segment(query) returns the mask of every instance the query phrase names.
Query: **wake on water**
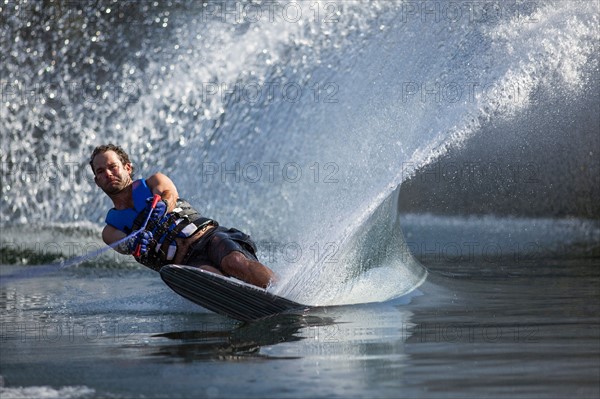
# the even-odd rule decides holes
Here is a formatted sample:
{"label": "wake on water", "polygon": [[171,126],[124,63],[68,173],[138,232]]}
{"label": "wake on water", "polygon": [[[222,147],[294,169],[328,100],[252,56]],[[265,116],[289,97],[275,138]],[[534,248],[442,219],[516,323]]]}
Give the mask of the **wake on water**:
{"label": "wake on water", "polygon": [[[574,101],[597,80],[598,10],[594,2],[466,3],[451,8],[444,2],[433,2],[431,11],[414,2],[303,2],[274,5],[271,13],[255,14],[265,4],[245,2],[192,4],[174,1],[167,6],[160,3],[25,5],[26,13],[15,4],[2,5],[2,91],[1,146],[2,174],[2,226],[17,229],[2,238],[4,247],[18,241],[19,226],[47,226],[52,222],[86,227],[90,219],[98,231],[109,204],[94,186],[86,163],[91,149],[100,143],[115,142],[129,150],[140,177],[159,171],[171,176],[184,196],[206,215],[251,233],[267,256],[265,260],[281,277],[276,293],[301,302],[319,305],[384,301],[410,292],[426,278],[426,271],[410,254],[399,224],[399,186],[420,169],[479,133],[483,127],[513,119],[518,124],[523,111],[565,98]],[[256,12],[237,16],[222,12],[221,6]],[[548,109],[548,118],[562,118],[561,113]]]}

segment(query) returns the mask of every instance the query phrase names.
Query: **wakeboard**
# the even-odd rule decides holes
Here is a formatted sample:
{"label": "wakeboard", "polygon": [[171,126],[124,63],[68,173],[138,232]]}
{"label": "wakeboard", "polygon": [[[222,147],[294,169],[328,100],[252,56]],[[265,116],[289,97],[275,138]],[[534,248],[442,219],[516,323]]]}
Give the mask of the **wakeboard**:
{"label": "wakeboard", "polygon": [[175,292],[189,300],[209,310],[242,321],[251,321],[274,315],[291,310],[307,308],[309,307],[273,294],[264,289],[248,284],[232,278],[218,275],[195,267],[182,265],[165,265],[160,270],[161,279]]}

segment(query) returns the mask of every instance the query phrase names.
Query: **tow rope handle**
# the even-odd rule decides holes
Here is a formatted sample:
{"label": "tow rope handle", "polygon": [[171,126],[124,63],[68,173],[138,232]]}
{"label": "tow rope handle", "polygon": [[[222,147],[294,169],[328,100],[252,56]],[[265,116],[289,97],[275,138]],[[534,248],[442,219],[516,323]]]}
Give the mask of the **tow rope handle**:
{"label": "tow rope handle", "polygon": [[[151,214],[154,209],[159,201],[160,201],[162,197],[158,194],[154,194],[153,199],[151,206],[150,211],[142,229],[145,229]],[[141,244],[138,244],[134,253],[133,256],[137,258],[141,255]]]}

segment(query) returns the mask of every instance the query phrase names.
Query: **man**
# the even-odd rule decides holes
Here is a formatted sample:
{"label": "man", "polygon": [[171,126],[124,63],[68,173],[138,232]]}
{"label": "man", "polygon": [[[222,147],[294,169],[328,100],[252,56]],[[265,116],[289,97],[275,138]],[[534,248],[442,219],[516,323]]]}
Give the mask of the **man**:
{"label": "man", "polygon": [[[96,147],[91,155],[90,162],[96,185],[102,189],[113,202],[114,208],[108,212],[101,238],[109,245],[121,240],[142,227],[144,222],[148,219],[148,223],[145,229],[114,248],[121,253],[134,255],[138,262],[157,271],[166,264],[182,264],[194,266],[222,275],[231,276],[254,285],[265,288],[272,282],[274,276],[271,270],[259,262],[255,254],[256,246],[249,236],[238,230],[221,227],[216,221],[203,217],[186,201],[180,198],[174,183],[165,174],[157,173],[146,179],[133,180],[134,169],[127,153],[118,146],[110,144]],[[161,199],[152,210],[151,205],[153,195],[159,195]]]}

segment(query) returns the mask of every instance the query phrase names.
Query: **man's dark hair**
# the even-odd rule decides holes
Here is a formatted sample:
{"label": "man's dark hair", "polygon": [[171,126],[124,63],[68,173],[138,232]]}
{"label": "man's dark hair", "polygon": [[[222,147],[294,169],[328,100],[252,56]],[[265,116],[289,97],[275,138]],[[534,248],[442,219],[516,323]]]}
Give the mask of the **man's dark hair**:
{"label": "man's dark hair", "polygon": [[96,155],[109,151],[114,151],[118,156],[123,165],[132,164],[131,178],[133,177],[134,171],[133,165],[130,160],[128,155],[120,146],[109,143],[109,144],[97,146],[93,151],[91,155],[89,165],[90,165],[95,177],[95,171],[93,165],[93,161]]}

